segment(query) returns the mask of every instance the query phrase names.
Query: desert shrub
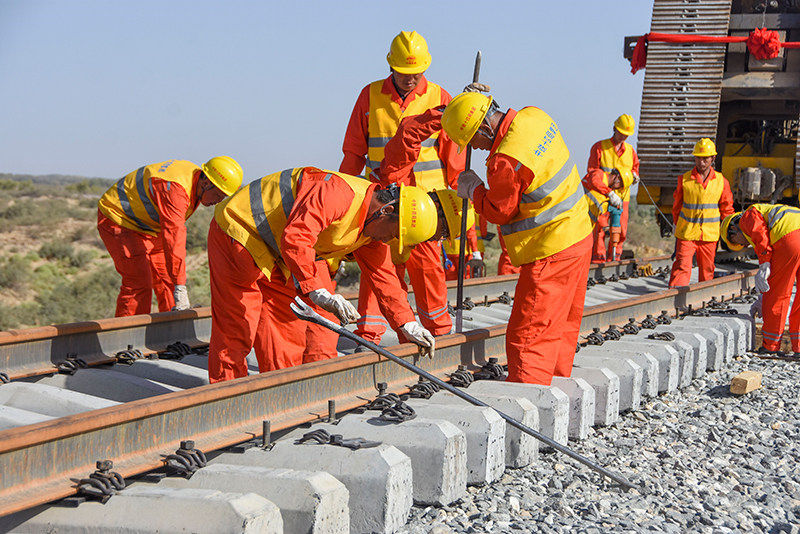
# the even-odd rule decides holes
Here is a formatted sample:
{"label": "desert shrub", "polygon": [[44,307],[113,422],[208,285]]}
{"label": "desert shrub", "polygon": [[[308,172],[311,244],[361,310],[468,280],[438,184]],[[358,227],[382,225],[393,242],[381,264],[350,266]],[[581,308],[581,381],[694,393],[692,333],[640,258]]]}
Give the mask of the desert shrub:
{"label": "desert shrub", "polygon": [[39,309],[39,305],[34,302],[27,302],[13,306],[0,306],[0,331],[7,330],[24,326],[33,326],[38,324],[37,319]]}
{"label": "desert shrub", "polygon": [[60,280],[51,290],[40,293],[36,298],[39,307],[38,318],[39,324],[47,324],[80,321],[112,316],[119,287],[119,278],[112,266],[108,265],[93,272],[76,276],[73,280]]}
{"label": "desert shrub", "polygon": [[29,260],[19,255],[13,255],[0,262],[0,287],[7,289],[23,289],[27,284],[31,275],[31,269]]}
{"label": "desert shrub", "polygon": [[209,306],[211,302],[208,264],[207,260],[201,265],[187,270],[187,288],[189,292],[190,302],[192,306]]}
{"label": "desert shrub", "polygon": [[6,228],[18,225],[27,225],[36,224],[38,220],[37,210],[33,203],[28,201],[20,201],[18,200],[4,208],[0,213],[0,219],[9,225],[2,225]]}
{"label": "desert shrub", "polygon": [[40,257],[49,260],[69,260],[74,255],[75,251],[73,245],[67,242],[61,241],[49,241],[40,246],[38,253]]}
{"label": "desert shrub", "polygon": [[69,262],[70,266],[78,268],[84,267],[94,259],[94,253],[89,250],[77,250],[72,253],[69,257]]}

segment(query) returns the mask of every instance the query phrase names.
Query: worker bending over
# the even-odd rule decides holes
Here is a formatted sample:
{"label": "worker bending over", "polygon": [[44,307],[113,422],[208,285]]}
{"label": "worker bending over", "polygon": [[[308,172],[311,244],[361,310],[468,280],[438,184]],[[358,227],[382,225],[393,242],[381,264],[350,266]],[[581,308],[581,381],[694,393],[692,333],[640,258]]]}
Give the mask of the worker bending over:
{"label": "worker bending over", "polygon": [[695,167],[677,179],[677,187],[674,194],[673,213],[676,241],[673,264],[668,287],[687,286],[690,281],[693,257],[696,253],[700,281],[714,279],[715,255],[720,233],[720,220],[734,212],[732,194],[727,179],[713,169],[714,158],[717,153],[714,143],[709,138],[702,138],[694,146]]}
{"label": "worker bending over", "polygon": [[624,141],[635,132],[635,121],[629,114],[622,114],[614,123],[612,138],[597,141],[591,148],[587,167],[587,176],[584,180],[584,187],[589,191],[595,192],[606,199],[611,206],[621,211],[619,231],[619,241],[613,250],[610,234],[608,246],[604,243],[609,225],[609,212],[600,215],[593,230],[593,247],[592,262],[602,262],[621,258],[623,244],[626,238],[629,214],[630,189],[639,179],[639,162],[637,154],[631,145]]}
{"label": "worker bending over", "polygon": [[[358,175],[365,169],[365,177],[373,182],[380,179],[374,175],[381,165],[387,143],[395,135],[402,120],[422,113],[431,108],[449,103],[451,97],[442,87],[427,80],[423,74],[432,63],[426,40],[416,32],[402,31],[392,40],[387,58],[390,69],[390,75],[363,88],[356,102],[347,127],[343,144],[344,157],[338,170],[347,174]],[[418,245],[397,272],[403,280],[407,271],[413,287],[418,314],[423,325],[435,335],[448,334],[453,326],[448,310],[444,272],[440,244],[435,242]],[[447,188],[448,179],[454,184],[459,172],[463,170],[465,161],[449,138],[436,132],[423,145],[413,166],[413,179],[408,182],[427,191]],[[386,328],[386,322],[380,313],[370,280],[363,275],[360,280],[358,307],[360,315],[356,333],[370,341],[378,343]],[[389,180],[383,180],[384,185],[388,185]]]}
{"label": "worker bending over", "polygon": [[458,179],[458,195],[473,200],[476,211],[490,222],[499,224],[512,263],[521,268],[506,336],[509,381],[550,385],[553,376],[570,376],[583,310],[591,252],[591,223],[580,177],[558,127],[550,116],[535,106],[501,112],[491,96],[468,92],[457,96],[447,107],[441,120],[444,130],[457,144],[490,151],[486,161],[488,188],[473,170],[463,172]]}
{"label": "worker bending over", "polygon": [[754,246],[759,262],[759,268],[755,278],[755,288],[762,295],[754,311],[763,315],[763,343],[762,352],[778,352],[788,313],[789,317],[789,334],[792,351],[800,357],[800,300],[796,296],[790,308],[793,287],[800,281],[800,209],[783,205],[754,204],[743,212],[729,215],[724,219],[721,230],[722,237],[731,250],[739,250],[750,243]]}
{"label": "worker bending over", "polygon": [[[433,237],[437,228],[436,207],[428,194],[415,186],[385,189],[360,178],[312,167],[300,167],[272,174],[253,182],[216,208],[210,227],[208,247],[212,305],[212,329],[209,352],[209,379],[214,382],[247,376],[246,355],[254,348],[260,371],[264,372],[298,365],[305,362],[306,324],[291,312],[289,305],[297,295],[305,296],[323,316],[346,324],[357,320],[356,308],[333,290],[328,260],[352,254],[377,291],[380,310],[394,328],[398,329],[410,340],[432,352],[434,345],[433,336],[415,320],[390,260],[389,249],[381,244],[396,239],[400,251]],[[327,343],[335,351],[338,335],[331,331]]]}
{"label": "worker bending over", "polygon": [[237,190],[243,179],[242,167],[233,159],[225,155],[211,159],[201,167],[188,161],[174,160],[143,166],[122,178],[101,197],[98,203],[98,231],[122,279],[115,315],[122,316],[150,313],[152,292],[155,291],[159,311],[184,310],[190,307],[186,285],[186,221],[201,204],[208,206],[216,204]]}

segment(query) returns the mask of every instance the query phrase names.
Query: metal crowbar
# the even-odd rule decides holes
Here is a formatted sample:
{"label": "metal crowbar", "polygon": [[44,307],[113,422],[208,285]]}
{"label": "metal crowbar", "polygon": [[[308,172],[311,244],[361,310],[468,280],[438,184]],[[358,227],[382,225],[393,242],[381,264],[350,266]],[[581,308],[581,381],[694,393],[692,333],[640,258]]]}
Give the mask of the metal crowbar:
{"label": "metal crowbar", "polygon": [[496,412],[510,425],[535,438],[543,443],[585,465],[591,469],[616,482],[626,489],[636,489],[641,493],[642,489],[632,483],[622,476],[612,472],[605,468],[600,466],[573,450],[534,430],[499,410],[468,394],[407,361],[349,331],[345,328],[321,316],[297,296],[289,308],[301,319],[323,326],[365,347],[439,386],[473,405],[492,408]]}

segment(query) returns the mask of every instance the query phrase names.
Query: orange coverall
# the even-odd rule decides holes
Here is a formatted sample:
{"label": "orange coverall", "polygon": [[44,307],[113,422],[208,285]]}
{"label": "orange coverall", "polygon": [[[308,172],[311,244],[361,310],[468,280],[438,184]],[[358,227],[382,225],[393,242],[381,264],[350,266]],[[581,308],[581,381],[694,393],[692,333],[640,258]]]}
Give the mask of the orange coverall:
{"label": "orange coverall", "polygon": [[[247,376],[246,356],[253,347],[262,373],[326,357],[309,358],[306,340],[306,323],[291,312],[289,305],[296,296],[321,288],[333,291],[329,267],[325,261],[316,259],[315,244],[320,233],[347,212],[355,198],[352,189],[335,175],[326,181],[324,172],[307,172],[304,176],[280,243],[282,258],[292,275],[292,279],[287,281],[280,267],[276,266],[269,281],[245,248],[222,231],[214,219],[210,225],[208,247],[212,303],[212,332],[209,351],[209,379],[214,382]],[[378,305],[395,329],[415,319],[392,265],[388,248],[373,240],[352,253],[359,265],[381,296]],[[336,346],[338,335],[331,331],[325,340],[317,330],[317,341],[327,349]],[[368,192],[363,206],[359,224],[363,228],[375,184]],[[334,316],[314,306],[317,312],[334,321]]]}
{"label": "orange coverall", "polygon": [[743,213],[739,223],[740,229],[751,239],[760,263],[770,262],[771,272],[768,282],[771,290],[763,294],[762,309],[763,322],[762,331],[764,348],[770,351],[780,350],[780,343],[788,313],[789,317],[789,334],[792,350],[800,353],[800,299],[796,296],[790,307],[793,286],[797,283],[800,288],[800,228],[790,232],[771,245],[770,232],[763,215],[754,208],[749,208]]}
{"label": "orange coverall", "polygon": [[[414,247],[406,264],[396,266],[399,279],[404,282],[406,271],[413,287],[415,301],[420,323],[434,335],[448,334],[452,328],[452,321],[448,312],[447,292],[440,244],[436,242],[424,242]],[[394,137],[387,143],[384,153],[384,159],[378,172],[382,184],[401,183],[408,185],[416,185],[412,169],[419,156],[420,143],[441,128],[439,120],[442,111],[437,111],[438,116],[433,124],[429,113],[403,118]],[[338,170],[350,174],[359,174],[363,169],[368,148],[369,85],[359,95],[348,125],[343,145],[344,158]],[[361,316],[357,324],[356,334],[377,344],[386,330],[386,321],[380,314],[372,285],[364,276],[360,278],[358,309]],[[446,180],[452,187],[465,165],[465,154],[459,154],[457,145],[442,131],[437,142],[437,152],[445,170]],[[414,90],[404,97],[400,97],[390,75],[384,82],[382,91],[390,95],[403,110],[418,96],[424,94],[427,88],[427,81],[424,76]],[[445,106],[451,99],[450,95],[442,88],[440,105]],[[417,117],[426,117],[421,122]]]}
{"label": "orange coverall", "polygon": [[[714,279],[715,257],[718,241],[695,241],[676,238],[675,260],[673,264],[670,276],[669,287],[686,286],[690,283],[693,255],[697,255],[698,274],[699,282]],[[734,212],[732,192],[728,183],[720,173],[719,178],[724,181],[722,193],[718,204],[721,220]],[[682,176],[677,179],[677,187],[674,193],[673,214],[673,224],[677,226],[679,216],[683,206],[683,191]],[[699,184],[704,188],[718,175],[713,168],[704,180],[694,167],[691,176]]]}
{"label": "orange coverall", "polygon": [[[561,252],[521,266],[513,307],[507,328],[506,347],[509,374],[508,381],[550,385],[553,376],[570,376],[582,318],[591,253],[591,234]],[[509,109],[499,126],[487,162],[487,179],[489,188],[480,185],[475,189],[473,199],[476,211],[493,224],[507,224],[519,211],[520,197],[534,179],[533,172],[510,156],[495,152],[517,112]]]}
{"label": "orange coverall", "polygon": [[[170,311],[174,305],[173,289],[175,285],[186,285],[186,236],[185,215],[188,210],[193,210],[199,205],[199,198],[190,199],[183,188],[173,183],[154,177],[151,182],[151,192],[153,203],[158,210],[162,229],[158,236],[153,237],[118,225],[98,210],[98,232],[112,259],[116,269],[122,278],[120,291],[117,299],[115,317],[150,313],[152,294],[155,291],[159,312]],[[192,190],[196,190],[196,176]]]}
{"label": "orange coverall", "polygon": [[[597,141],[591,148],[587,168],[587,178],[590,182],[583,181],[590,189],[607,196],[611,189],[603,180],[605,173],[600,169],[601,141]],[[610,240],[607,247],[605,242],[606,232],[602,229],[608,227],[610,214],[606,212],[599,216],[593,230],[593,239],[592,262],[605,262],[607,257],[613,257]],[[621,257],[623,247],[627,234],[629,214],[629,201],[623,199],[623,211],[620,222],[620,239],[617,249],[617,257]],[[636,177],[639,173],[639,161],[638,156],[634,150],[632,155],[633,163],[632,172]],[[622,156],[626,150],[625,142],[615,147],[618,156]],[[601,171],[593,174],[593,170]]]}

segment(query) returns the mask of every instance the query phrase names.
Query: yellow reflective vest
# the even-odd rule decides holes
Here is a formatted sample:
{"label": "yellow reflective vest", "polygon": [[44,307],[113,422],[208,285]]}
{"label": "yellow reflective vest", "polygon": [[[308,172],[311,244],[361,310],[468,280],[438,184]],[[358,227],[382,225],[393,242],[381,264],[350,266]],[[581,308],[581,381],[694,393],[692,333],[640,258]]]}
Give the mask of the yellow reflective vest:
{"label": "yellow reflective vest", "polygon": [[788,234],[796,230],[800,229],[800,209],[784,205],[760,204],[754,204],[747,209],[755,209],[761,214],[766,222],[769,232],[770,243],[774,244]]}
{"label": "yellow reflective vest", "polygon": [[276,266],[280,267],[286,278],[290,280],[290,271],[281,258],[281,240],[305,171],[327,172],[326,180],[335,175],[345,181],[353,191],[355,196],[351,205],[343,217],[333,223],[319,234],[314,248],[319,259],[340,259],[372,240],[362,235],[359,217],[368,191],[372,184],[367,180],[332,171],[323,171],[310,167],[301,167],[274,173],[257,180],[242,188],[231,197],[216,206],[214,216],[215,220],[222,230],[245,248],[268,279]]}
{"label": "yellow reflective vest", "polygon": [[[159,212],[153,201],[153,194],[151,190],[151,178],[159,178],[184,189],[189,199],[193,199],[193,188],[195,171],[199,171],[200,167],[188,161],[178,160],[169,160],[164,162],[143,166],[122,178],[105,193],[98,202],[98,208],[107,217],[122,227],[153,236],[158,235],[161,230]],[[188,219],[196,209],[196,204],[192,202],[184,217]]]}
{"label": "yellow reflective vest", "polygon": [[510,156],[533,172],[534,178],[520,199],[519,212],[509,223],[499,226],[511,261],[517,267],[549,256],[564,250],[585,238],[592,229],[585,192],[576,167],[571,158],[558,127],[548,114],[536,107],[528,107],[519,111],[511,123],[508,131],[501,141],[496,152]]}
{"label": "yellow reflective vest", "polygon": [[608,211],[608,197],[594,190],[587,191],[585,196],[587,201],[588,211],[590,219],[593,225],[597,223],[599,217]]}
{"label": "yellow reflective vest", "polygon": [[675,235],[678,239],[697,241],[715,241],[719,240],[721,218],[719,208],[719,204],[724,188],[724,177],[721,173],[715,171],[715,177],[709,181],[705,188],[692,177],[692,171],[688,171],[681,177],[683,190],[683,204],[676,224]]}
{"label": "yellow reflective vest", "polygon": [[[365,175],[368,180],[372,170],[379,168],[384,156],[384,149],[389,140],[394,136],[403,118],[421,114],[429,109],[441,105],[442,87],[428,81],[426,93],[416,96],[404,111],[391,97],[391,94],[382,93],[384,79],[370,84],[368,128],[369,134]],[[437,152],[439,132],[422,142],[418,159],[413,168],[417,186],[427,191],[446,188],[445,170]]]}
{"label": "yellow reflective vest", "polygon": [[[625,149],[621,156],[617,154],[611,139],[606,139],[601,142],[600,163],[599,161],[600,169],[606,173],[611,173],[613,169],[617,169],[621,176],[623,183],[622,189],[615,190],[623,201],[630,201],[630,189],[633,184],[634,179],[633,168],[633,149],[630,144],[624,143]],[[604,181],[608,186],[608,175],[606,175]]]}

